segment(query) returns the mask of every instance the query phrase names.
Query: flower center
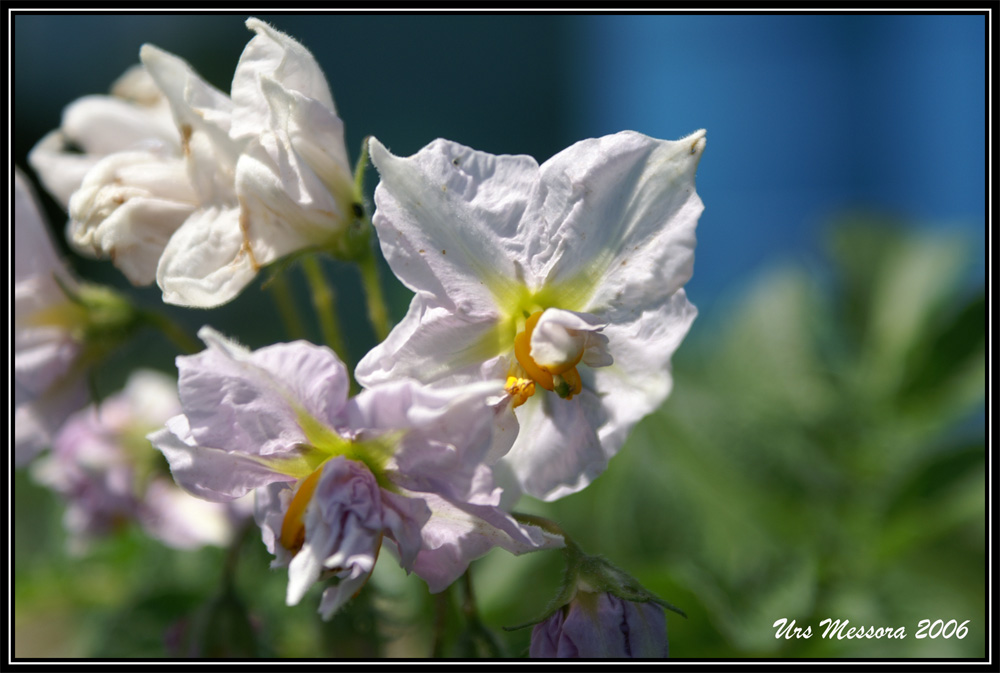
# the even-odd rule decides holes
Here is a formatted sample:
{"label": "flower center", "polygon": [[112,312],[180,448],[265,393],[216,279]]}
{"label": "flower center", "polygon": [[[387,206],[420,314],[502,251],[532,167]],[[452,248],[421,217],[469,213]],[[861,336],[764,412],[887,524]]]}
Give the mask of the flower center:
{"label": "flower center", "polygon": [[507,380],[506,390],[514,399],[514,407],[519,406],[535,393],[535,383],[547,390],[555,392],[561,397],[568,400],[582,391],[582,382],[576,366],[583,357],[584,350],[581,346],[577,352],[555,364],[540,365],[531,355],[531,338],[539,319],[544,311],[536,311],[526,319],[524,329],[514,337],[514,352],[516,360],[520,367],[512,367]]}

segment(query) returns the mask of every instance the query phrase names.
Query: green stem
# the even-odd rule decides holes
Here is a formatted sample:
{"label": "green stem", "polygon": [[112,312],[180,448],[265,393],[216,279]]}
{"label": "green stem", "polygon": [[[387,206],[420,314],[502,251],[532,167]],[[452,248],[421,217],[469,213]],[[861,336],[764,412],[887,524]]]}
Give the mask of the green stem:
{"label": "green stem", "polygon": [[434,623],[432,641],[431,658],[443,658],[444,654],[444,637],[446,628],[449,605],[449,591],[446,590],[434,595]]}
{"label": "green stem", "polygon": [[159,330],[176,346],[181,353],[186,354],[193,354],[202,350],[202,346],[198,340],[192,337],[184,330],[169,318],[161,313],[150,311],[142,311],[142,317],[146,323]]}
{"label": "green stem", "polygon": [[[388,335],[390,328],[387,308],[379,278],[377,260],[374,250],[368,240],[372,225],[368,215],[359,203],[360,212],[355,213],[359,221],[355,223],[361,225],[363,236],[358,239],[362,244],[360,254],[356,259],[365,292],[368,316],[378,341],[383,341]],[[364,192],[364,178],[369,159],[369,137],[364,137],[354,174],[356,194],[360,200]]]}
{"label": "green stem", "polygon": [[467,568],[461,578],[464,591],[464,599],[462,605],[462,610],[466,620],[472,623],[478,623],[479,619],[475,599],[471,577],[471,568]]}
{"label": "green stem", "polygon": [[327,281],[318,259],[315,255],[307,255],[302,260],[303,268],[311,289],[313,306],[319,321],[324,342],[333,349],[343,362],[351,369],[347,356],[347,352],[342,336],[336,310],[336,299],[334,290]]}
{"label": "green stem", "polygon": [[288,337],[293,340],[305,338],[305,329],[302,317],[298,309],[287,279],[283,270],[276,273],[269,279],[267,286],[284,325]]}
{"label": "green stem", "polygon": [[251,530],[256,528],[252,520],[247,520],[237,528],[227,550],[223,565],[222,574],[222,578],[225,585],[229,586],[233,585],[236,572],[236,568],[241,555],[241,549],[245,540],[249,538]]}
{"label": "green stem", "polygon": [[365,293],[368,315],[370,321],[376,336],[379,342],[383,341],[388,336],[390,329],[387,307],[379,279],[377,263],[373,248],[369,247],[367,253],[357,261]]}
{"label": "green stem", "polygon": [[360,196],[364,193],[363,190],[365,173],[369,160],[369,140],[370,136],[366,136],[363,140],[358,159],[355,166],[354,177],[356,194]]}

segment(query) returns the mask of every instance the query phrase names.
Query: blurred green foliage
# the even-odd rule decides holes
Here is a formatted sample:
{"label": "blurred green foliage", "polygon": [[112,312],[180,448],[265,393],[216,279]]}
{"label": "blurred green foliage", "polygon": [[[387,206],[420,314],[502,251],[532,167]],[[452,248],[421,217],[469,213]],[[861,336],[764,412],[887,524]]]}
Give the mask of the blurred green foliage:
{"label": "blurred green foliage", "polygon": [[[854,217],[830,229],[830,264],[773,268],[733,300],[730,310],[700,319],[675,360],[675,390],[663,408],[642,422],[606,473],[584,491],[551,504],[522,500],[520,509],[555,519],[589,553],[602,554],[689,616],[667,615],[672,657],[983,657],[986,643],[985,294],[965,282],[971,252],[960,240],[892,226],[882,221]],[[548,551],[518,558],[496,551],[471,566],[475,613],[464,582],[435,597],[384,553],[366,589],[328,624],[318,619],[319,586],[294,608],[284,606],[286,571],[268,569],[269,556],[252,529],[227,576],[224,550],[171,551],[131,530],[97,544],[85,558],[66,555],[59,503],[21,472],[15,478],[14,579],[15,657],[129,657],[208,656],[323,657],[526,656],[531,630],[501,631],[540,616],[562,580],[562,554]],[[906,639],[824,639],[820,621],[849,618],[851,626],[906,628]],[[918,623],[922,620],[970,620],[966,637],[917,638]],[[773,623],[782,618],[813,630],[809,639],[776,638]]]}

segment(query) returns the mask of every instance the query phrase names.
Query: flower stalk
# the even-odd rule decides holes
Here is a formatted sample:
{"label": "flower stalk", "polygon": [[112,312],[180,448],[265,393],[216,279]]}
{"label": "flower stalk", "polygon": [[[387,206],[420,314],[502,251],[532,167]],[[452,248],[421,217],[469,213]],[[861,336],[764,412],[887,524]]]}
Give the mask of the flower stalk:
{"label": "flower stalk", "polygon": [[305,338],[305,329],[303,320],[296,304],[287,279],[284,274],[284,269],[280,269],[267,281],[266,286],[270,292],[275,305],[281,317],[287,336],[292,340]]}
{"label": "flower stalk", "polygon": [[390,327],[387,307],[379,279],[377,262],[374,250],[369,246],[367,253],[358,260],[358,266],[364,288],[369,319],[378,341],[384,341],[390,332]]}
{"label": "flower stalk", "polygon": [[310,287],[312,301],[320,326],[324,342],[338,355],[343,362],[349,362],[336,311],[336,296],[334,290],[329,284],[323,272],[319,261],[315,255],[304,256],[301,263]]}

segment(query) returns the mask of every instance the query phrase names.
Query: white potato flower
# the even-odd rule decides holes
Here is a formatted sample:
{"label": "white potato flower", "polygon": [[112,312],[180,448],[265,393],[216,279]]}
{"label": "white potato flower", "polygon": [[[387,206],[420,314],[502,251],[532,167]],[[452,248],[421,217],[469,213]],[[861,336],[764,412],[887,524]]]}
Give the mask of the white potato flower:
{"label": "white potato flower", "polygon": [[208,308],[233,300],[262,267],[285,255],[308,248],[334,247],[353,219],[359,202],[343,137],[343,127],[324,76],[311,53],[297,41],[253,17],[246,25],[257,34],[245,47],[235,71],[229,96],[206,82],[182,59],[147,43],[141,50],[142,69],[131,71],[116,88],[117,96],[84,98],[67,108],[61,129],[46,136],[32,152],[32,163],[50,190],[69,208],[69,238],[79,250],[111,259],[135,285],[157,282],[167,303]]}
{"label": "white potato flower", "polygon": [[670,359],[697,315],[683,288],[693,271],[696,223],[703,207],[693,181],[705,143],[704,130],[676,142],[655,139],[631,131],[578,142],[540,165],[529,156],[490,155],[440,138],[409,158],[393,156],[378,140],[371,140],[371,157],[380,174],[373,220],[385,258],[398,278],[416,294],[402,323],[358,364],[356,377],[365,387],[396,378],[414,378],[425,382],[486,378],[504,380],[507,394],[497,404],[509,404],[519,427],[513,446],[499,444],[491,459],[501,456],[525,492],[550,501],[581,489],[602,472],[636,422],[661,404],[671,389]]}

